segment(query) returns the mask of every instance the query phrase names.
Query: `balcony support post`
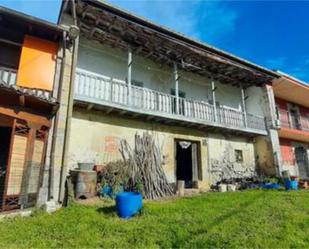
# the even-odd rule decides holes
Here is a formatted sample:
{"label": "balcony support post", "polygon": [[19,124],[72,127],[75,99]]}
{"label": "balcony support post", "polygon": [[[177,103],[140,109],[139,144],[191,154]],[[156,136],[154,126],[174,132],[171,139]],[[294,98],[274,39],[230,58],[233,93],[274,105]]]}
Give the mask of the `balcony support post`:
{"label": "balcony support post", "polygon": [[132,94],[131,83],[132,67],[132,61],[133,63],[132,56],[132,50],[130,46],[128,48],[128,61],[127,68],[128,66],[127,70],[128,68],[127,75],[127,81],[128,93],[127,98],[128,96],[128,100],[127,102],[130,107],[131,103]]}
{"label": "balcony support post", "polygon": [[212,97],[213,106],[214,114],[214,121],[217,122],[218,120],[217,112],[216,99],[216,93],[215,95],[216,89],[215,82],[212,78],[211,81]]}
{"label": "balcony support post", "polygon": [[245,102],[246,98],[245,94],[245,90],[242,85],[240,85],[241,91],[241,103],[243,115],[244,121],[244,125],[247,129],[248,125],[247,118],[246,103]]}
{"label": "balcony support post", "polygon": [[177,114],[181,113],[179,111],[179,78],[177,65],[174,61],[174,73],[175,87],[175,91],[176,107],[176,114]]}

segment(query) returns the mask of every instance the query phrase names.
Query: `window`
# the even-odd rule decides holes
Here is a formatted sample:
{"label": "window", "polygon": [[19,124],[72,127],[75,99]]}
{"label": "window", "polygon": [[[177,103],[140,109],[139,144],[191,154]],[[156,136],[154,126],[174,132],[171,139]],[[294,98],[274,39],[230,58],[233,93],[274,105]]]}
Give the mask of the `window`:
{"label": "window", "polygon": [[[131,85],[134,86],[140,87],[144,87],[144,82],[135,80],[132,79],[131,81]],[[126,77],[125,79],[126,83],[128,83],[128,79]]]}
{"label": "window", "polygon": [[140,81],[132,80],[131,83],[133,86],[142,87],[144,86],[144,83]]}
{"label": "window", "polygon": [[235,150],[235,161],[238,163],[242,163],[243,161],[243,154],[242,150]]}
{"label": "window", "polygon": [[0,67],[6,67],[8,68],[17,69],[18,67],[20,57],[21,49],[20,47],[16,47],[16,46],[0,42]]}
{"label": "window", "polygon": [[[186,93],[182,91],[179,90],[179,97],[181,98],[185,98],[186,97]],[[171,89],[171,95],[175,96],[176,94],[175,89]]]}

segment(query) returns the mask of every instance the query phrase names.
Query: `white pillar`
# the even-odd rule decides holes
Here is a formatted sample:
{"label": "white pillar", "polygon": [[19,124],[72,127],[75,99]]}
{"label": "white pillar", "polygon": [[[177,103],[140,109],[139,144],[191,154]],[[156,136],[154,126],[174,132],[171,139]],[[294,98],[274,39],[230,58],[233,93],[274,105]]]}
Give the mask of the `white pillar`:
{"label": "white pillar", "polygon": [[127,63],[128,67],[127,78],[128,96],[128,105],[131,105],[131,100],[132,96],[131,89],[132,91],[131,86],[131,81],[132,65],[132,50],[130,46],[128,48],[128,65]]}
{"label": "white pillar", "polygon": [[175,91],[176,107],[176,114],[177,114],[181,113],[179,111],[179,79],[177,65],[178,64],[174,63],[174,73],[175,87]]}
{"label": "white pillar", "polygon": [[214,121],[217,122],[218,118],[217,113],[216,98],[215,92],[216,90],[215,83],[213,79],[211,80],[212,96],[213,105],[214,113]]}
{"label": "white pillar", "polygon": [[245,128],[246,127],[248,126],[247,120],[247,116],[246,105],[245,100],[246,96],[245,95],[245,91],[243,87],[241,86],[243,85],[240,85],[241,91],[241,103],[243,115]]}

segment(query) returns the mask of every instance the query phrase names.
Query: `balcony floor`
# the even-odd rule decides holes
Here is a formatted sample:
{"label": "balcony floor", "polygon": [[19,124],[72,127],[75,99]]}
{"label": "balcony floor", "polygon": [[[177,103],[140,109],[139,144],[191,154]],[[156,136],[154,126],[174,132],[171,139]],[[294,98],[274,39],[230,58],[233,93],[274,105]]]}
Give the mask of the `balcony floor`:
{"label": "balcony floor", "polygon": [[93,110],[100,111],[106,115],[119,115],[127,118],[131,118],[150,121],[158,122],[163,124],[172,125],[177,125],[185,127],[189,127],[212,132],[221,132],[229,134],[242,135],[248,136],[252,137],[260,135],[267,135],[267,131],[245,128],[221,125],[221,124],[213,122],[212,123],[190,118],[180,115],[172,114],[174,115],[165,114],[154,111],[146,111],[137,109],[104,101],[98,101],[97,99],[95,104],[94,102],[90,103],[88,98],[84,98],[80,96],[74,96],[74,107],[78,107],[87,109],[89,111]]}

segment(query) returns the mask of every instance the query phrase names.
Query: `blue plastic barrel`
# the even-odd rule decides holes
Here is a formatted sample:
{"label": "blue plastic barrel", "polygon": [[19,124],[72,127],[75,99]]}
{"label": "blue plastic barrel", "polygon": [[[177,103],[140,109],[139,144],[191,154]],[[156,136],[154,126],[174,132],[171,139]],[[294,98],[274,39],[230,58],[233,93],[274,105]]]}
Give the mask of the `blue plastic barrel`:
{"label": "blue plastic barrel", "polygon": [[298,190],[298,181],[296,180],[285,180],[285,186],[286,190]]}
{"label": "blue plastic barrel", "polygon": [[126,219],[130,218],[141,210],[143,204],[142,203],[142,196],[140,193],[134,192],[123,192],[116,195],[116,206],[117,212],[119,217]]}

